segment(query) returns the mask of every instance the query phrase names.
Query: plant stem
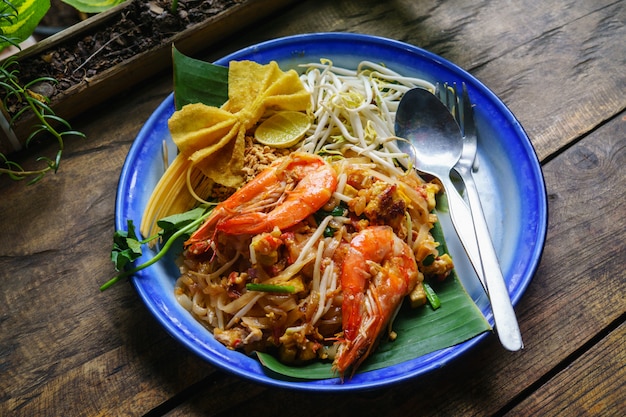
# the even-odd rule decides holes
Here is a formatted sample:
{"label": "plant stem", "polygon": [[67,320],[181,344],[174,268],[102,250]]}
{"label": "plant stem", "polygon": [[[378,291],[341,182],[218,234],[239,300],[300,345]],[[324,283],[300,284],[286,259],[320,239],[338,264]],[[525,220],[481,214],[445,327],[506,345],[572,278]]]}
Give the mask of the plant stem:
{"label": "plant stem", "polygon": [[[0,86],[6,93],[5,101],[11,96],[19,102],[27,104],[14,115],[9,123],[14,124],[16,120],[26,112],[33,113],[37,121],[32,125],[33,131],[26,140],[26,147],[37,136],[43,132],[47,132],[54,137],[58,145],[58,149],[54,160],[47,157],[38,157],[36,161],[44,161],[47,166],[43,169],[26,171],[18,164],[9,160],[4,154],[0,153],[0,162],[4,162],[4,168],[0,168],[0,175],[6,174],[14,180],[22,180],[29,177],[34,178],[27,184],[32,184],[40,180],[49,171],[57,172],[64,147],[63,136],[70,135],[85,137],[83,133],[71,130],[69,123],[63,119],[55,115],[54,111],[47,105],[48,98],[35,93],[28,88],[31,86],[42,81],[56,82],[54,78],[42,77],[23,85],[19,81],[19,62],[13,58],[9,58],[0,65]],[[58,129],[53,126],[52,121],[58,123],[67,129]]]}

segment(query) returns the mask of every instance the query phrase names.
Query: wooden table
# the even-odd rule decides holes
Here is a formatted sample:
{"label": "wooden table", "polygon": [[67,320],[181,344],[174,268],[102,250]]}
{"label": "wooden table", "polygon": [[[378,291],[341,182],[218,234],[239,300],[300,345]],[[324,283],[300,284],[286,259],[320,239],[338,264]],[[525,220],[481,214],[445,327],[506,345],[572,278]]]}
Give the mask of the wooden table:
{"label": "wooden table", "polygon": [[480,79],[512,109],[530,136],[543,167],[549,199],[549,230],[542,261],[530,286],[516,307],[526,349],[513,354],[502,349],[494,335],[489,337],[466,356],[430,374],[393,387],[365,393],[315,394],[269,388],[223,373],[185,350],[152,318],[128,282],[101,294],[97,288],[115,272],[109,259],[116,187],[124,158],[142,124],[171,90],[171,74],[165,73],[73,120],[73,127],[86,133],[88,140],[69,140],[60,172],[31,187],[0,177],[0,416],[79,416],[312,415],[419,415],[432,416],[499,415],[623,416],[626,412],[626,301],[626,168],[626,3],[616,0],[497,1],[321,0],[302,2],[204,52],[203,58],[211,60],[247,45],[272,38],[305,32],[344,31],[386,36],[420,46],[453,61]]}

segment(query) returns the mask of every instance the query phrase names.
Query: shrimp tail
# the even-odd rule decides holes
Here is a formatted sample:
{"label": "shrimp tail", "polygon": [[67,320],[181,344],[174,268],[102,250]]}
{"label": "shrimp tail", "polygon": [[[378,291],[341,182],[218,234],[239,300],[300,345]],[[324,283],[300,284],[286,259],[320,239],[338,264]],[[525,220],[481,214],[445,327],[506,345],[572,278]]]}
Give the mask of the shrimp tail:
{"label": "shrimp tail", "polygon": [[[381,304],[381,302],[385,297],[375,290],[369,293],[370,301],[375,304],[371,314],[367,314],[364,320],[358,319],[359,323],[358,328],[346,329],[344,332],[345,339],[339,351],[338,357],[334,364],[334,368],[339,372],[342,378],[347,370],[351,368],[353,375],[365,359],[367,358],[377,345],[382,336],[385,327],[389,327],[401,305],[401,301],[402,297],[394,297],[397,299],[391,304],[392,310]],[[353,308],[349,315],[361,314],[360,309]],[[357,297],[355,301],[363,303],[365,297]],[[352,322],[354,325],[354,318]]]}
{"label": "shrimp tail", "polygon": [[375,347],[377,344],[385,324],[388,321],[383,317],[370,316],[362,324],[359,329],[358,333],[351,338],[345,340],[340,348],[339,354],[337,359],[333,365],[343,379],[345,373],[350,367],[352,370],[352,376]]}

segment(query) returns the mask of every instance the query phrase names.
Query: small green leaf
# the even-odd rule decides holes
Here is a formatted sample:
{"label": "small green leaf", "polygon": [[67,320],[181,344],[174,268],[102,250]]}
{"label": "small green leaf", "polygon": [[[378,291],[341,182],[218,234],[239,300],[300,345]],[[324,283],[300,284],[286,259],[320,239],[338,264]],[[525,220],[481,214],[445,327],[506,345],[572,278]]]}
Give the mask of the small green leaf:
{"label": "small green leaf", "polygon": [[44,118],[49,121],[55,121],[59,123],[60,124],[64,125],[67,129],[71,129],[71,125],[64,119],[60,117],[53,114],[48,114],[44,115]]}
{"label": "small green leaf", "polygon": [[141,245],[135,233],[133,221],[128,219],[127,224],[127,231],[119,230],[115,232],[113,239],[113,248],[111,254],[111,259],[115,265],[116,271],[122,271],[126,265],[131,263],[142,255]]}
{"label": "small green leaf", "polygon": [[[163,241],[167,241],[174,233],[190,224],[206,213],[207,209],[205,206],[201,206],[186,212],[169,216],[161,219],[157,221],[157,225],[163,230],[160,233]],[[188,234],[192,234],[194,230],[188,230]]]}
{"label": "small green leaf", "polygon": [[32,127],[36,127],[36,129],[31,132],[27,138],[25,142],[25,147],[28,148],[33,140],[41,133],[47,131],[47,127],[43,125],[35,125]]}
{"label": "small green leaf", "polygon": [[172,52],[174,80],[174,97],[175,105],[177,110],[181,109],[184,105],[192,103],[202,103],[211,106],[220,107],[228,98],[228,68],[188,57],[173,47]]}
{"label": "small green leaf", "polygon": [[436,222],[430,232],[434,240],[439,243],[438,251],[440,256],[444,254],[449,254],[448,248],[445,239],[444,235],[443,230],[440,223]]}
{"label": "small green leaf", "polygon": [[7,18],[0,20],[0,33],[3,39],[0,39],[0,50],[10,45],[24,41],[33,33],[35,29],[50,7],[50,0],[11,0],[12,9],[8,9],[5,1],[3,10],[4,13],[16,13],[16,18]]}
{"label": "small green leaf", "polygon": [[45,173],[41,173],[39,174],[28,182],[27,184],[30,185],[32,185],[38,182],[44,177]]}
{"label": "small green leaf", "polygon": [[54,112],[52,109],[46,102],[35,99],[31,97],[27,96],[27,101],[31,102],[30,103],[38,108],[42,114],[46,114],[46,112],[50,114],[54,114]]}
{"label": "small green leaf", "polygon": [[65,131],[58,133],[62,136],[78,136],[84,138],[87,136],[83,133],[79,131],[69,130],[70,131]]}
{"label": "small green leaf", "polygon": [[437,294],[432,288],[429,284],[424,282],[423,285],[426,296],[429,303],[434,310],[438,309],[441,305],[441,302]]}
{"label": "small green leaf", "polygon": [[264,284],[246,283],[246,289],[250,291],[266,292],[281,293],[295,293],[295,287],[291,285],[282,285]]}
{"label": "small green leaf", "polygon": [[50,77],[41,77],[33,80],[25,84],[23,87],[24,90],[30,89],[34,86],[43,82],[49,82],[54,84],[58,84],[58,80],[54,78]]}
{"label": "small green leaf", "polygon": [[82,12],[87,13],[99,13],[107,10],[112,8],[117,5],[122,3],[127,0],[64,0],[62,1]]}
{"label": "small green leaf", "polygon": [[[21,115],[31,110],[30,109],[28,106],[27,106],[25,106],[22,108],[17,112],[12,117],[10,121],[11,126],[14,126],[15,122],[18,120]],[[14,94],[17,96],[18,96],[18,94]]]}
{"label": "small green leaf", "polygon": [[424,266],[428,266],[432,265],[435,260],[435,256],[432,254],[430,254],[426,256],[422,262],[422,263]]}

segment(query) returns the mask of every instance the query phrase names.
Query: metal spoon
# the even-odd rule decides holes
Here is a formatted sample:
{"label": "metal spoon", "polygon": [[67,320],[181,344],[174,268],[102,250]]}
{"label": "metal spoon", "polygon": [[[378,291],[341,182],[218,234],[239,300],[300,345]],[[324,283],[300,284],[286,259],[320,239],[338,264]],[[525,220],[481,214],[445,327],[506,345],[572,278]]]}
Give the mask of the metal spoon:
{"label": "metal spoon", "polygon": [[440,180],[447,196],[450,215],[458,236],[479,279],[483,282],[483,271],[471,214],[465,202],[455,189],[450,178],[450,172],[461,156],[463,145],[463,138],[456,122],[446,107],[432,94],[426,90],[417,88],[405,93],[396,112],[395,127],[395,134],[402,139],[396,141],[399,149],[410,156],[416,168],[421,172],[432,175]]}
{"label": "metal spoon", "polygon": [[[502,279],[499,267],[496,262],[497,271],[484,271],[472,214],[450,180],[450,172],[458,161],[463,150],[463,139],[458,125],[452,115],[441,101],[428,91],[421,89],[413,89],[406,92],[397,109],[395,127],[396,135],[410,141],[398,140],[398,148],[411,156],[418,170],[436,177],[441,181],[448,199],[448,206],[452,221],[458,235],[478,276],[486,278],[486,283],[493,282],[494,277]],[[493,293],[488,291],[498,335],[503,346],[509,350],[519,350],[522,346],[519,330],[512,331],[511,326],[518,330],[517,324],[508,293],[499,291],[496,285],[487,285],[487,291],[493,289]],[[489,277],[482,273],[488,272]]]}

